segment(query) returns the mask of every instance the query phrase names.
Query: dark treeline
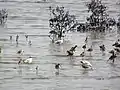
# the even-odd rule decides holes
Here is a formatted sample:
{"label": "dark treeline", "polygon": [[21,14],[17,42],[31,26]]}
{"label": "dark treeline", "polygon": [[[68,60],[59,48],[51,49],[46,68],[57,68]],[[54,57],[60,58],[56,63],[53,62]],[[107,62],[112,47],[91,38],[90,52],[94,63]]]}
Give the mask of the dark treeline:
{"label": "dark treeline", "polygon": [[[50,28],[51,30],[50,29],[50,34],[53,35],[58,38],[61,39],[62,36],[63,38],[63,34],[68,31],[76,31],[80,32],[95,31],[103,32],[110,29],[112,27],[116,25],[119,27],[120,27],[120,19],[119,17],[118,22],[113,18],[109,17],[109,14],[107,12],[107,7],[100,1],[102,0],[91,0],[91,2],[87,4],[86,5],[88,9],[88,13],[91,13],[91,15],[87,17],[86,18],[86,22],[84,23],[78,22],[75,17],[75,15],[70,15],[69,11],[65,11],[64,7],[58,7],[58,6],[55,8],[50,7],[49,10],[50,8],[50,13],[51,17],[49,21]],[[50,38],[53,39],[53,38],[54,37]]]}
{"label": "dark treeline", "polygon": [[77,28],[77,31],[90,31],[88,30],[92,31],[90,30],[99,31],[101,32],[107,30],[112,26],[116,25],[116,22],[114,18],[110,18],[106,10],[107,10],[107,7],[103,4],[102,4],[101,0],[91,0],[91,2],[86,5],[88,8],[88,13],[91,12],[91,15],[88,17],[86,19],[87,22],[83,24],[79,24],[81,25]]}

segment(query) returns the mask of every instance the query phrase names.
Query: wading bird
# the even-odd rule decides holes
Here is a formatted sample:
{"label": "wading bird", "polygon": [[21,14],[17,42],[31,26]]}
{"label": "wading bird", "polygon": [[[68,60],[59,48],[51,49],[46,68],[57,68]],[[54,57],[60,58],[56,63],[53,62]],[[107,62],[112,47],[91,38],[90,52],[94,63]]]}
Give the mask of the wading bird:
{"label": "wading bird", "polygon": [[81,47],[84,49],[84,52],[86,48],[86,44]]}
{"label": "wading bird", "polygon": [[17,51],[17,54],[23,54],[24,52],[24,50],[20,49],[22,50]]}
{"label": "wading bird", "polygon": [[83,60],[79,62],[81,63],[81,64],[84,69],[90,68],[93,69],[91,63],[87,61]]}
{"label": "wading bird", "polygon": [[86,51],[90,52],[90,56],[91,54],[91,53],[93,50],[92,46]]}
{"label": "wading bird", "polygon": [[70,50],[67,50],[68,55],[66,56],[72,56],[74,53],[77,46],[76,44],[73,48],[72,46]]}
{"label": "wading bird", "polygon": [[25,64],[31,64],[32,62],[32,57],[31,56],[27,59],[23,59],[25,60],[21,59],[17,62],[19,63],[18,64],[24,63]]}
{"label": "wading bird", "polygon": [[100,46],[98,47],[100,47],[100,51],[104,52],[105,50],[105,45],[104,44]]}

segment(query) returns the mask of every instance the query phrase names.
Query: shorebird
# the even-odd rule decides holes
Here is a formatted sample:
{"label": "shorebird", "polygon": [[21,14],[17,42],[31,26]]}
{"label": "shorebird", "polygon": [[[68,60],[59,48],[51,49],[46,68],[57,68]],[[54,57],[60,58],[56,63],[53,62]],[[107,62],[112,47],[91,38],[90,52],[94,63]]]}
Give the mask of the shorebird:
{"label": "shorebird", "polygon": [[32,62],[32,57],[31,56],[27,59],[23,60],[23,63],[27,64],[31,64]]}
{"label": "shorebird", "polygon": [[116,48],[116,46],[120,45],[119,43],[119,39],[111,46],[115,46]]}
{"label": "shorebird", "polygon": [[104,44],[100,46],[98,47],[100,47],[100,51],[104,52],[105,50],[105,45]]}
{"label": "shorebird", "polygon": [[115,53],[114,50],[110,50],[112,51],[109,51],[109,53],[114,54]]}
{"label": "shorebird", "polygon": [[12,41],[12,36],[10,36],[10,41]]}
{"label": "shorebird", "polygon": [[55,69],[58,69],[56,70],[60,69],[60,64],[58,63],[59,64],[55,64]]}
{"label": "shorebird", "polygon": [[80,55],[81,58],[82,56],[82,60],[85,55],[85,52],[82,52]]}
{"label": "shorebird", "polygon": [[31,47],[32,43],[30,40],[28,43]]}
{"label": "shorebird", "polygon": [[39,67],[37,65],[35,69],[36,69],[36,74],[38,74],[38,71]]}
{"label": "shorebird", "polygon": [[20,49],[22,50],[17,51],[17,54],[23,54],[24,52],[24,50]]}
{"label": "shorebird", "polygon": [[68,55],[66,56],[71,56],[75,53],[74,52],[69,50],[67,51]]}
{"label": "shorebird", "polygon": [[26,41],[28,40],[28,35],[25,35]]}
{"label": "shorebird", "polygon": [[79,62],[81,63],[83,68],[85,69],[90,68],[92,69],[92,66],[90,62],[83,60]]}
{"label": "shorebird", "polygon": [[84,52],[86,48],[86,44],[81,47],[84,49]]}
{"label": "shorebird", "polygon": [[113,49],[117,52],[115,53],[120,53],[120,48],[115,48]]}
{"label": "shorebird", "polygon": [[22,63],[22,59],[21,58],[18,62],[18,64],[21,64]]}
{"label": "shorebird", "polygon": [[112,54],[109,58],[108,61],[111,60],[112,60],[113,64],[114,63],[116,56],[117,58],[116,54]]}
{"label": "shorebird", "polygon": [[86,51],[90,52],[90,56],[91,54],[91,53],[93,50],[92,46]]}
{"label": "shorebird", "polygon": [[19,36],[17,34],[16,38],[16,42],[18,42]]}
{"label": "shorebird", "polygon": [[77,46],[76,44],[75,46],[70,49],[70,51],[75,51],[75,50]]}
{"label": "shorebird", "polygon": [[58,62],[56,65],[55,63],[55,69],[58,70],[54,73],[57,75],[59,75],[60,66],[61,66]]}
{"label": "shorebird", "polygon": [[85,43],[89,42],[88,41],[88,35],[85,40]]}
{"label": "shorebird", "polygon": [[77,46],[76,44],[73,48],[72,46],[70,50],[67,50],[68,55],[66,56],[72,56],[73,55],[75,50]]}
{"label": "shorebird", "polygon": [[19,63],[18,64],[24,63],[25,64],[31,64],[32,62],[32,57],[31,56],[27,59],[23,59],[25,60],[21,59],[17,62]]}

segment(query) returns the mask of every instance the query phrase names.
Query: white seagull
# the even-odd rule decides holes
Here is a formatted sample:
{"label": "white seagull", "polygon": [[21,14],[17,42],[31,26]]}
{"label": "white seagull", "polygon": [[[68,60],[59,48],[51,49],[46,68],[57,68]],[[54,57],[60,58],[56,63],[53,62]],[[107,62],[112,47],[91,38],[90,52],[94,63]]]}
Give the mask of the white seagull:
{"label": "white seagull", "polygon": [[80,61],[82,65],[82,67],[86,69],[89,68],[93,69],[91,63],[87,61],[83,60],[81,61]]}
{"label": "white seagull", "polygon": [[23,63],[27,64],[31,64],[32,62],[32,57],[31,56],[27,59],[23,60]]}

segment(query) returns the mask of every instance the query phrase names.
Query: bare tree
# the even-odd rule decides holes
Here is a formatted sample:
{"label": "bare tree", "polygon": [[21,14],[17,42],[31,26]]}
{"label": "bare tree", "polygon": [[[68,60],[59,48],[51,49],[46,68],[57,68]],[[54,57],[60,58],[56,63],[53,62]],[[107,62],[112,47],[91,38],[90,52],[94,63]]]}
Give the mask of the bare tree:
{"label": "bare tree", "polygon": [[77,23],[76,19],[74,15],[70,15],[69,12],[70,11],[65,11],[64,7],[59,7],[57,6],[56,8],[52,8],[51,6],[49,7],[51,19],[50,17],[49,21],[50,33],[49,31],[50,35],[50,37],[54,43],[55,40],[61,40],[62,38],[63,36],[64,38],[65,33],[69,31],[73,31]]}
{"label": "bare tree", "polygon": [[101,0],[91,0],[91,1],[88,5],[87,3],[88,11],[89,12],[93,13],[89,16],[91,17],[87,17],[87,21],[89,22],[90,28],[88,29],[97,30],[102,30],[103,31],[110,28],[110,26],[114,26],[116,23],[115,19],[113,18],[109,18],[109,16],[106,11],[107,9],[107,7],[103,4],[102,4]]}

